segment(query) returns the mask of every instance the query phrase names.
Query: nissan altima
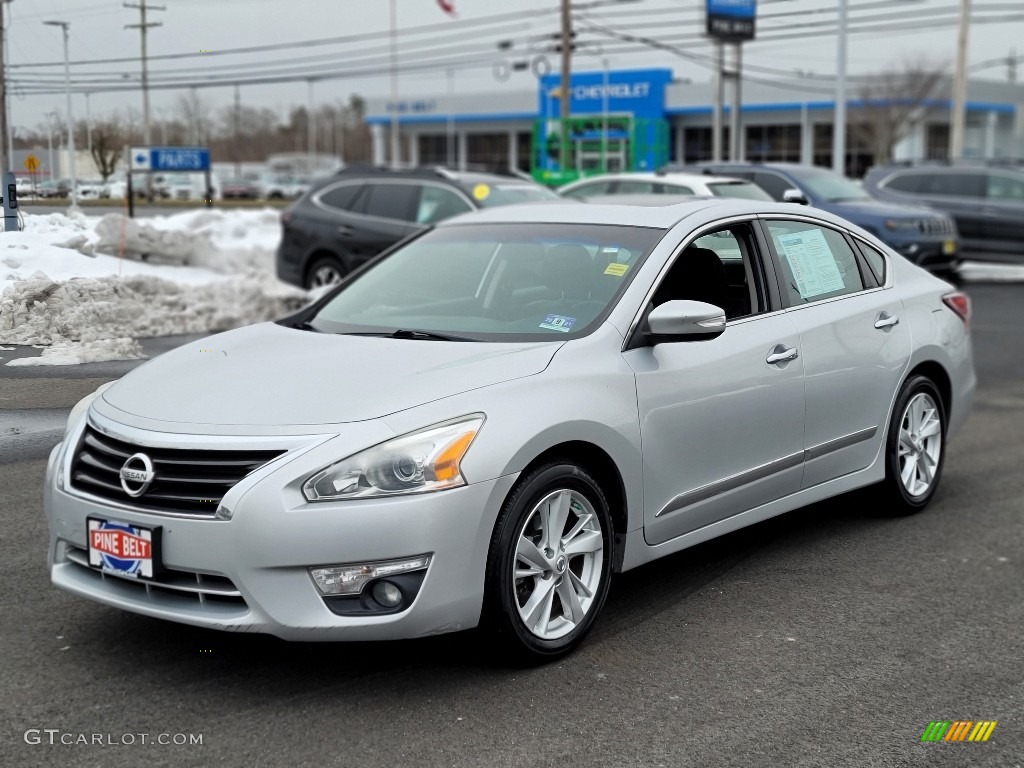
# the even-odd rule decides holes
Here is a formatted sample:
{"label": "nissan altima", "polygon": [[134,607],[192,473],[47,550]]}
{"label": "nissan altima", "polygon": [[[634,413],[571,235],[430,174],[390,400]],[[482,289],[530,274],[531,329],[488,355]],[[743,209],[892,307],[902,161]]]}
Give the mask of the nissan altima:
{"label": "nissan altima", "polygon": [[48,463],[45,491],[51,580],[57,587],[118,609],[209,628],[324,641],[413,638],[481,626],[514,653],[543,660],[570,651],[594,625],[617,573],[804,505],[872,485],[880,508],[893,515],[918,512],[938,489],[947,445],[968,414],[975,385],[966,297],[842,219],[827,213],[761,201],[712,199],[649,207],[555,203],[498,208],[453,218],[379,256],[302,311],[288,318],[215,335],[156,358],[77,404]]}

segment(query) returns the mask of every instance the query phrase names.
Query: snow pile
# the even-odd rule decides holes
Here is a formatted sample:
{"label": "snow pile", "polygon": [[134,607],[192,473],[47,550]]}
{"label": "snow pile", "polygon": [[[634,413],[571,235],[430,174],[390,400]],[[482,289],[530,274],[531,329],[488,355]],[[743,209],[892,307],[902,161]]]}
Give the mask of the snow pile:
{"label": "snow pile", "polygon": [[[271,319],[299,308],[308,301],[307,293],[277,281],[273,271],[274,252],[281,232],[276,211],[198,211],[134,222],[113,214],[101,218],[79,215],[28,216],[24,232],[6,233],[0,241],[0,343],[55,345],[40,358],[8,364],[57,364],[137,357],[142,353],[132,339],[173,334],[214,332]],[[123,229],[126,246],[150,249],[153,254],[189,267],[115,258],[107,253],[119,250]]]}
{"label": "snow pile", "polygon": [[139,359],[145,357],[140,344],[133,339],[127,338],[113,339],[78,343],[68,342],[59,342],[43,350],[41,357],[20,358],[10,361],[7,366],[42,366],[65,365],[116,360]]}

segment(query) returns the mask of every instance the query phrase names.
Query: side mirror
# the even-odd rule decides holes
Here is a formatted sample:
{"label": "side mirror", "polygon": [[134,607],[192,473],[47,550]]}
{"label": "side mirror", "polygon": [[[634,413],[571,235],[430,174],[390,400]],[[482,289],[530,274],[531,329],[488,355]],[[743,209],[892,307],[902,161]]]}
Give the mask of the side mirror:
{"label": "side mirror", "polygon": [[649,330],[646,334],[651,344],[662,342],[708,340],[719,336],[726,329],[726,316],[722,308],[703,302],[688,300],[673,300],[655,307],[648,315],[647,322]]}
{"label": "side mirror", "polygon": [[783,202],[807,205],[809,201],[801,190],[794,188],[784,190],[783,197]]}

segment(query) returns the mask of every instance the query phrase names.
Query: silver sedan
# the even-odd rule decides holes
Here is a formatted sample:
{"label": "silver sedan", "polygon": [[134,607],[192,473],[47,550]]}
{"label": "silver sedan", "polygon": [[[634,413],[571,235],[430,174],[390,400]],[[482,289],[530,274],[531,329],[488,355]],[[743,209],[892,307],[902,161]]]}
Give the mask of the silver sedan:
{"label": "silver sedan", "polygon": [[82,401],[70,415],[64,440],[50,455],[45,490],[51,579],[57,587],[119,609],[205,627],[307,640],[405,639],[481,626],[529,658],[552,658],[575,647],[596,622],[615,574],[775,515],[861,487],[875,486],[879,508],[894,515],[920,511],[937,492],[948,441],[966,419],[975,385],[966,297],[888,249],[874,237],[827,213],[756,201],[700,200],[658,207],[558,203],[497,208],[452,219],[383,254],[295,316],[210,337],[163,355]]}

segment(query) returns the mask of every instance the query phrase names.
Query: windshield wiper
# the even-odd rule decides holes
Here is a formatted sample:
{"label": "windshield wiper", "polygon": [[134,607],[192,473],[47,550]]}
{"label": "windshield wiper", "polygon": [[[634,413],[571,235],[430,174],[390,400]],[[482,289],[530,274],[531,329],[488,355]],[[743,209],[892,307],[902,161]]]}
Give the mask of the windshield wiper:
{"label": "windshield wiper", "polygon": [[461,342],[478,341],[475,339],[461,336],[444,334],[427,331],[403,329],[397,329],[390,332],[365,332],[349,333],[344,335],[378,337],[402,339],[407,339],[441,341],[457,341]]}

